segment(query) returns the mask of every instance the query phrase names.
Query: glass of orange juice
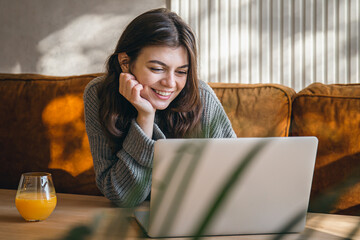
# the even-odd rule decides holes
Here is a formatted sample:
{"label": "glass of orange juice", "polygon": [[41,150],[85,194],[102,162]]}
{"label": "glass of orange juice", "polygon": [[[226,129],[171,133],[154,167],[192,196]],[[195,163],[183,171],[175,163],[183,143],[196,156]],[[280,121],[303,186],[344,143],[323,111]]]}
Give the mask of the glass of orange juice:
{"label": "glass of orange juice", "polygon": [[15,200],[15,204],[21,216],[27,221],[39,221],[44,220],[50,216],[56,206],[57,200],[55,190],[53,183],[51,174],[43,172],[31,172],[27,173],[23,173],[20,180]]}

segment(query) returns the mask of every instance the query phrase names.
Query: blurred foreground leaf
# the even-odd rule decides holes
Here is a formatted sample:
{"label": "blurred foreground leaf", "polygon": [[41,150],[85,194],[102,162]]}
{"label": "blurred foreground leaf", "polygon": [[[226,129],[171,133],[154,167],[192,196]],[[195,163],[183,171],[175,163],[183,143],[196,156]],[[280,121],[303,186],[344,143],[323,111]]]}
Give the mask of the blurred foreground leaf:
{"label": "blurred foreground leaf", "polygon": [[67,235],[62,239],[65,240],[81,240],[85,239],[92,234],[93,230],[90,226],[77,226],[69,231]]}

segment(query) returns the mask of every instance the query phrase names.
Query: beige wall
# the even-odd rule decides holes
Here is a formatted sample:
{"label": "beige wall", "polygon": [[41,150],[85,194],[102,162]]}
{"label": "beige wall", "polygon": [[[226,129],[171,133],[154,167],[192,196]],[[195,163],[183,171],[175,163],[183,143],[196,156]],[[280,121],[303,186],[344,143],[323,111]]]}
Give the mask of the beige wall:
{"label": "beige wall", "polygon": [[114,48],[123,29],[130,20],[139,14],[152,8],[165,7],[166,0],[91,0],[17,0],[0,0],[0,73],[37,73],[51,75],[70,75],[99,72],[104,71],[104,64],[108,56]]}

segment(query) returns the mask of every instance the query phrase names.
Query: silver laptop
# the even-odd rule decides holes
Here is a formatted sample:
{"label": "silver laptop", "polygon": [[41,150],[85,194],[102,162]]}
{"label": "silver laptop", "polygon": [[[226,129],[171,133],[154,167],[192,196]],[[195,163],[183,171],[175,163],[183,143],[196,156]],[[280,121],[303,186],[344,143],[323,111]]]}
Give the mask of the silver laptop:
{"label": "silver laptop", "polygon": [[311,187],[318,142],[317,137],[275,137],[271,138],[204,139],[175,139],[159,140],[155,143],[150,206],[149,211],[141,211],[135,212],[135,217],[149,237],[182,237],[249,234],[262,234],[300,232],[304,229]]}

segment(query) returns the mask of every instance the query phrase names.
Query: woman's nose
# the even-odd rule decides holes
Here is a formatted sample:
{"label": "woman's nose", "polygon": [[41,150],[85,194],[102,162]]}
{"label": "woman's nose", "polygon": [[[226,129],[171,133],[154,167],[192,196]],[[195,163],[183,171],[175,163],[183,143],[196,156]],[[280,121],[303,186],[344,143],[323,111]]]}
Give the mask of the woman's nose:
{"label": "woman's nose", "polygon": [[173,73],[169,73],[162,81],[162,83],[164,86],[171,87],[171,88],[176,86],[176,84],[175,75]]}

